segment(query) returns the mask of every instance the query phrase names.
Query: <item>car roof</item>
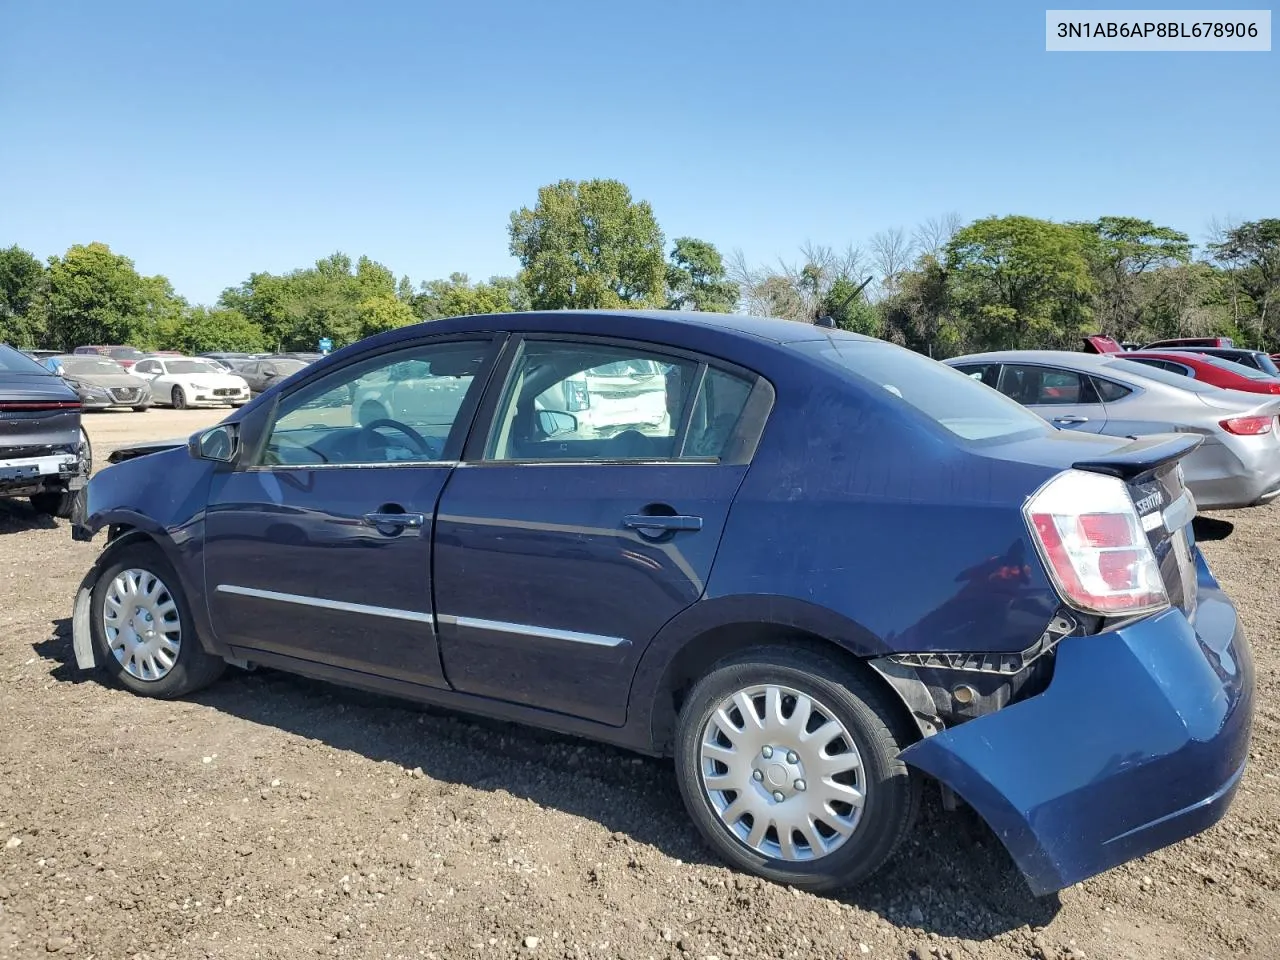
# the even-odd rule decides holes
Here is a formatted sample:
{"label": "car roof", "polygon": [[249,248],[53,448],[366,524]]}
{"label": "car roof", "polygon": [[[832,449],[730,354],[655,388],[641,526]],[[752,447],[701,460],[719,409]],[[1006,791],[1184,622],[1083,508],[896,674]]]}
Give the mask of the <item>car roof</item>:
{"label": "car roof", "polygon": [[530,311],[451,318],[431,321],[399,329],[420,334],[428,331],[445,333],[491,329],[533,332],[575,321],[574,326],[593,326],[599,321],[598,333],[623,335],[617,328],[615,321],[621,320],[653,326],[653,334],[661,334],[663,328],[697,327],[735,338],[767,341],[780,344],[831,338],[869,340],[874,338],[802,322],[746,315],[690,311],[601,309],[585,310]]}
{"label": "car roof", "polygon": [[1009,350],[966,355],[949,359],[945,362],[949,364],[986,362],[1055,364],[1068,365],[1074,368],[1104,371],[1112,361],[1125,358],[1125,353],[1095,354],[1076,351],[1034,350]]}

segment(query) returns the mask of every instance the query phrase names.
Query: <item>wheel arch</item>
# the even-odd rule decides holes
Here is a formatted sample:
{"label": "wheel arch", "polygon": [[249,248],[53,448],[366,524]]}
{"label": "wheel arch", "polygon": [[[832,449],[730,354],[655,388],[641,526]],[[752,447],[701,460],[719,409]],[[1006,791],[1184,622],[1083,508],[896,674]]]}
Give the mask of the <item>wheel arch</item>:
{"label": "wheel arch", "polygon": [[225,652],[218,644],[211,642],[212,632],[201,584],[190,582],[181,552],[167,531],[144,518],[125,513],[103,515],[98,529],[107,528],[107,543],[79,584],[73,605],[72,622],[73,653],[78,667],[87,671],[98,665],[90,624],[92,592],[103,570],[112,563],[122,550],[134,545],[145,544],[155,546],[175,573],[194,621],[194,632],[202,647],[210,654],[224,656]]}
{"label": "wheel arch", "polygon": [[910,711],[897,690],[877,671],[867,665],[867,660],[888,652],[881,640],[861,625],[808,602],[778,597],[729,597],[699,602],[668,623],[646,650],[637,669],[630,696],[630,721],[653,753],[670,756],[674,742],[676,723],[684,697],[695,682],[720,660],[749,648],[772,645],[803,646],[820,654],[841,659],[888,693],[892,702],[901,706],[903,718],[915,729]]}

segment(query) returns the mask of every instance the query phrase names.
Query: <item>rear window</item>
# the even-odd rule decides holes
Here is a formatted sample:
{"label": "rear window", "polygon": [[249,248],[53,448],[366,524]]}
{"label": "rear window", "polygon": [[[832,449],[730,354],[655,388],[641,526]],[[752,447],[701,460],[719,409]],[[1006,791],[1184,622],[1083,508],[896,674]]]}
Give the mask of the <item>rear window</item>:
{"label": "rear window", "polygon": [[1255,358],[1262,371],[1273,377],[1280,377],[1280,367],[1277,366],[1270,356],[1264,353],[1255,354]]}
{"label": "rear window", "polygon": [[168,373],[185,375],[192,374],[212,374],[221,372],[216,368],[204,360],[181,359],[166,361],[165,366]]}
{"label": "rear window", "polygon": [[1261,370],[1236,361],[1215,355],[1199,354],[1198,359],[1215,367],[1226,370],[1234,374],[1253,380],[1260,380],[1267,381],[1275,379],[1275,377]]}
{"label": "rear window", "polygon": [[129,347],[118,347],[113,348],[108,351],[109,356],[116,359],[135,360],[146,356],[143,352],[135,348]]}
{"label": "rear window", "polygon": [[17,350],[0,343],[0,371],[13,373],[36,374],[49,375],[50,371],[41,364]]}
{"label": "rear window", "polygon": [[1050,429],[1045,420],[998,392],[960,371],[911,351],[884,342],[833,338],[823,340],[797,342],[789,345],[801,353],[869,381],[964,440],[984,440],[1001,438],[1030,431],[1044,432]]}
{"label": "rear window", "polygon": [[67,373],[83,375],[118,375],[126,373],[123,367],[110,358],[88,357],[64,357],[60,362],[63,368]]}
{"label": "rear window", "polygon": [[1131,360],[1105,360],[1106,367],[1117,376],[1134,376],[1197,393],[1218,393],[1222,388],[1215,386],[1152,366],[1145,365]]}

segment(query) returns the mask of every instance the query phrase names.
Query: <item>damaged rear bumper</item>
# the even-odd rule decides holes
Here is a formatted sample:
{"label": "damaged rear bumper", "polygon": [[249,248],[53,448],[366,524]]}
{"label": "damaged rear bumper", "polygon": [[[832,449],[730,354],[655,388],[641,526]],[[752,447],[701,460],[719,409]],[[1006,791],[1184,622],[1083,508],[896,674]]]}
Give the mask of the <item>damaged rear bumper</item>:
{"label": "damaged rear bumper", "polygon": [[1241,780],[1247,756],[1253,707],[1254,674],[1251,653],[1232,604],[1198,555],[1199,597],[1192,621],[1176,608],[1099,635],[1066,638],[1058,647],[1053,678],[1043,693],[920,741],[903,752],[903,761],[947,785],[979,813],[1002,840],[1037,896],[1049,893],[1207,829],[1223,816]]}

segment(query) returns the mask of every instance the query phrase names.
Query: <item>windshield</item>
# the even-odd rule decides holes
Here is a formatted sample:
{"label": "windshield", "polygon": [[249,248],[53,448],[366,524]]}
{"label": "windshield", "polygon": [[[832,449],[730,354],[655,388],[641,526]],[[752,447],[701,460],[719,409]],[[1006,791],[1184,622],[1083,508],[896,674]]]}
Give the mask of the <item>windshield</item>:
{"label": "windshield", "polygon": [[6,345],[0,343],[0,372],[5,372],[48,375],[50,371],[39,363],[21,352]]}
{"label": "windshield", "polygon": [[59,362],[66,373],[76,375],[118,375],[127,373],[122,367],[112,359],[77,356],[61,358]]}
{"label": "windshield", "polygon": [[807,341],[790,344],[797,351],[870,381],[959,437],[969,440],[985,440],[1050,429],[1046,421],[995,390],[946,365],[908,350],[887,343],[833,337],[825,340]]}
{"label": "windshield", "polygon": [[202,360],[180,359],[178,360],[169,360],[164,362],[167,372],[171,374],[217,374],[223,372],[208,362]]}
{"label": "windshield", "polygon": [[136,360],[146,356],[143,352],[135,348],[129,347],[120,347],[111,349],[107,352],[111,358],[122,359]]}

